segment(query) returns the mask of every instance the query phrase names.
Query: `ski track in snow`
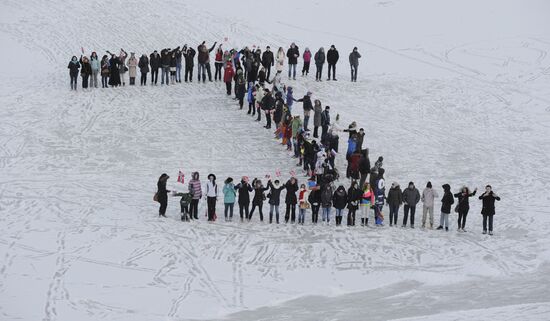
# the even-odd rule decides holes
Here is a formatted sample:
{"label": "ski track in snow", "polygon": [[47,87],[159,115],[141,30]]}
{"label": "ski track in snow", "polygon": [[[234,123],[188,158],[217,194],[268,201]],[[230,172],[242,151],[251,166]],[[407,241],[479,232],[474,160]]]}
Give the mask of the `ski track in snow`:
{"label": "ski track in snow", "polygon": [[[457,234],[395,228],[342,228],[259,224],[257,213],[251,223],[204,222],[205,202],[200,203],[201,222],[180,223],[177,198],[170,198],[169,219],[156,219],[157,206],[151,200],[159,173],[168,172],[173,187],[182,191],[186,186],[175,184],[175,174],[182,168],[187,178],[197,169],[203,179],[213,171],[221,183],[228,175],[237,180],[241,175],[263,178],[281,168],[285,181],[291,169],[297,170],[299,182],[304,180],[289,153],[264,129],[236,105],[220,83],[133,87],[75,93],[67,91],[66,62],[80,47],[140,52],[180,43],[195,44],[229,36],[228,46],[247,44],[286,44],[291,41],[281,33],[256,33],[243,22],[224,18],[179,1],[167,1],[168,13],[148,1],[129,6],[126,2],[73,3],[5,0],[1,6],[7,17],[0,24],[0,32],[37,53],[48,64],[39,75],[10,83],[1,78],[3,99],[0,123],[0,319],[45,320],[149,320],[153,319],[248,320],[359,320],[367,313],[371,320],[407,318],[414,320],[519,319],[543,320],[548,314],[548,239],[550,197],[546,195],[550,173],[544,164],[549,161],[549,41],[536,35],[496,39],[489,43],[472,42],[394,49],[359,37],[276,21],[271,23],[296,31],[295,37],[340,38],[388,55],[388,61],[399,59],[447,74],[439,79],[370,73],[368,55],[364,55],[356,84],[347,83],[346,52],[342,48],[337,82],[312,82],[313,75],[286,83],[294,87],[296,99],[308,90],[341,117],[338,126],[344,129],[353,119],[367,131],[366,142],[373,159],[384,154],[387,181],[415,181],[420,190],[429,179],[437,188],[448,181],[455,189],[462,184],[480,186],[491,182],[503,200],[497,204],[496,235],[491,238],[478,234],[481,222],[479,201],[473,199],[467,225],[473,233]],[[75,28],[67,28],[66,14],[79,19]],[[336,162],[341,173],[345,173],[345,159],[341,154]],[[96,17],[109,11],[108,34],[104,20]],[[345,151],[347,134],[341,133],[340,150]],[[397,6],[392,2],[379,2],[379,7]],[[161,32],[150,38],[152,24]],[[421,219],[421,206],[416,213],[417,227]],[[222,216],[223,203],[218,202],[218,217]],[[537,195],[537,204],[524,195]],[[294,113],[299,113],[302,104],[295,104]],[[487,316],[478,311],[489,307]]]}

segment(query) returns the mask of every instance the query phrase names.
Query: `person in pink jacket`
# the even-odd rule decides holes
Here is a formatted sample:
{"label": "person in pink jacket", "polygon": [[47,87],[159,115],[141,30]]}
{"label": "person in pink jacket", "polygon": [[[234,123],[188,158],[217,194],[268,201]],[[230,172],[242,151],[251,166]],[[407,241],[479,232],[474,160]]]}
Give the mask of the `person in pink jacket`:
{"label": "person in pink jacket", "polygon": [[309,71],[310,63],[312,55],[309,49],[310,48],[305,48],[305,50],[303,54],[304,65],[303,66],[302,72],[302,76],[304,76],[308,75]]}

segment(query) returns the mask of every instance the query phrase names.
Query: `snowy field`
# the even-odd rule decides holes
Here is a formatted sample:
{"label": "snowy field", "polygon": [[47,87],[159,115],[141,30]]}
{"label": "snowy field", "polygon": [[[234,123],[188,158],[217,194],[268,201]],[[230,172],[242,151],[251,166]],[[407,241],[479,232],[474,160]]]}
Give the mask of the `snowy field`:
{"label": "snowy field", "polygon": [[[0,320],[410,320],[550,320],[550,168],[550,1],[443,1],[429,0],[407,1],[279,1],[270,6],[257,1],[75,1],[1,0],[0,5],[0,40],[2,44],[0,91]],[[403,186],[413,180],[421,190],[430,179],[441,195],[440,185],[449,183],[455,193],[462,184],[480,188],[490,183],[503,200],[497,204],[494,237],[481,235],[480,201],[472,200],[466,233],[415,230],[396,228],[359,228],[260,224],[256,213],[253,223],[206,223],[202,201],[199,210],[201,222],[180,223],[178,198],[169,199],[168,219],[157,219],[158,207],[151,199],[161,172],[170,174],[169,188],[184,190],[184,186],[175,182],[177,171],[217,174],[220,181],[226,177],[263,177],[280,169],[286,176],[296,163],[271,135],[226,96],[223,84],[217,83],[70,91],[67,62],[84,47],[86,52],[124,49],[138,53],[186,44],[195,47],[204,40],[209,44],[226,39],[225,48],[257,45],[287,48],[291,41],[314,52],[321,46],[337,45],[341,58],[337,66],[339,82],[314,82],[314,75],[285,83],[292,85],[298,98],[308,90],[341,117],[341,128],[354,120],[366,130],[366,143],[373,157],[384,155],[387,182],[397,181]],[[358,83],[350,83],[347,57],[354,45],[361,54]],[[344,169],[344,156],[339,154],[338,167]],[[345,146],[346,135],[341,135],[340,146]],[[435,202],[437,223],[440,203]]]}

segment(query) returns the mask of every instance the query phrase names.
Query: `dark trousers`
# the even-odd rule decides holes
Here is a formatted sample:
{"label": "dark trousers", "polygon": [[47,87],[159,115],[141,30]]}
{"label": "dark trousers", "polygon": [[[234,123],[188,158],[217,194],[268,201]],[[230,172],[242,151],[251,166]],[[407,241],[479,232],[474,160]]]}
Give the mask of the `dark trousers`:
{"label": "dark trousers", "polygon": [[266,119],[266,128],[271,128],[271,113],[270,111],[266,111],[266,115],[265,113]]}
{"label": "dark trousers", "polygon": [[189,81],[188,80],[192,82],[193,74],[193,65],[186,64],[185,67],[185,82]]}
{"label": "dark trousers", "polygon": [[207,197],[207,205],[208,221],[214,221],[215,214],[216,198],[217,197]]}
{"label": "dark trousers", "polygon": [[196,219],[198,219],[198,207],[199,199],[192,199],[190,205],[190,217]]}
{"label": "dark trousers", "polygon": [[129,77],[129,84],[131,85],[135,85],[135,77]]}
{"label": "dark trousers", "polygon": [[368,173],[361,173],[360,176],[359,187],[362,189],[363,188],[367,178]]}
{"label": "dark trousers", "polygon": [[108,82],[109,76],[107,75],[102,75],[102,88],[108,88]]}
{"label": "dark trousers", "polygon": [[239,204],[239,210],[241,221],[243,218],[243,213],[245,214],[244,217],[244,218],[248,218],[249,216],[249,204]]}
{"label": "dark trousers", "polygon": [[264,70],[266,71],[266,79],[270,80],[268,79],[270,79],[270,75],[271,65],[267,65],[269,66],[264,66]]}
{"label": "dark trousers", "polygon": [[318,138],[318,127],[320,126],[314,126],[313,136],[314,138]]}
{"label": "dark trousers", "polygon": [[302,75],[307,75],[309,73],[310,63],[311,62],[304,62],[303,68],[302,71]]}
{"label": "dark trousers", "polygon": [[141,85],[146,85],[147,77],[147,72],[143,72],[142,74],[141,72],[141,77],[140,81]]}
{"label": "dark trousers", "polygon": [[82,76],[82,88],[88,88],[88,83],[89,75],[85,74],[83,75]]}
{"label": "dark trousers", "polygon": [[163,66],[163,72],[161,76],[161,84],[162,84],[166,83],[167,85],[169,84],[170,72],[170,67],[168,66]]}
{"label": "dark trousers", "polygon": [[358,79],[357,78],[358,66],[352,65],[351,66],[351,81],[354,82]]}
{"label": "dark trousers", "polygon": [[331,77],[331,68],[333,72],[332,71],[333,78],[331,79],[336,80],[335,77],[336,73],[335,64],[330,64],[329,62],[328,67],[328,79],[332,78]]}
{"label": "dark trousers", "polygon": [[493,215],[487,215],[483,214],[483,231],[487,231],[487,220],[488,222],[488,229],[491,233],[493,230]]}
{"label": "dark trousers", "polygon": [[323,65],[321,64],[316,64],[316,80],[321,80],[322,74]]}
{"label": "dark trousers", "polygon": [[[209,81],[213,81],[212,80],[211,72],[210,63],[206,63],[205,65],[208,76]],[[204,82],[204,78],[203,76],[203,80]]]}
{"label": "dark trousers", "polygon": [[221,63],[215,62],[215,80],[221,80],[222,78],[222,71],[223,63]]}
{"label": "dark trousers", "polygon": [[76,90],[77,88],[77,84],[78,74],[71,74],[70,77],[71,83],[70,81],[71,85],[71,89],[72,89]]}
{"label": "dark trousers", "polygon": [[392,225],[397,224],[398,214],[399,209],[399,205],[389,205],[390,219],[390,225]]}
{"label": "dark trousers", "polygon": [[312,223],[316,224],[318,221],[318,217],[320,206],[321,205],[311,205],[312,213]]}
{"label": "dark trousers", "polygon": [[166,212],[167,206],[167,198],[159,198],[160,207],[159,208],[159,215],[163,215],[164,216]]}
{"label": "dark trousers", "polygon": [[249,114],[255,115],[255,109],[254,104],[255,106],[254,100],[252,103],[249,103],[248,115]]}
{"label": "dark trousers", "polygon": [[261,108],[259,107],[257,107],[257,121],[261,121]]}
{"label": "dark trousers", "polygon": [[407,221],[409,212],[410,209],[410,221],[411,227],[414,227],[414,223],[415,213],[416,207],[414,206],[404,205],[404,210],[403,225],[405,226],[407,225]]}
{"label": "dark trousers", "polygon": [[465,228],[466,220],[469,210],[470,209],[466,209],[464,210],[460,210],[458,213],[458,228],[462,228],[463,229]]}
{"label": "dark trousers", "polygon": [[238,97],[238,101],[239,103],[240,109],[243,109],[244,101],[244,97],[240,97],[239,99]]}
{"label": "dark trousers", "polygon": [[226,91],[227,95],[231,95],[231,81],[227,82],[225,82],[226,86]]}
{"label": "dark trousers", "polygon": [[157,84],[158,76],[158,68],[152,68],[151,71],[151,84]]}
{"label": "dark trousers", "polygon": [[258,207],[260,217],[260,221],[263,221],[263,202],[261,202],[258,204],[257,204],[253,202],[252,208],[249,215],[248,219],[251,219],[253,214],[256,207]]}
{"label": "dark trousers", "polygon": [[356,209],[349,209],[347,219],[347,225],[349,226],[353,226],[355,225]]}
{"label": "dark trousers", "polygon": [[286,206],[285,217],[285,222],[289,222],[288,221],[290,217],[291,223],[293,223],[295,222],[295,220],[296,204],[288,204],[287,202]]}
{"label": "dark trousers", "polygon": [[[224,211],[224,215],[227,220],[228,217],[230,218],[234,217],[233,216],[234,203],[224,203],[225,206]],[[229,216],[228,215],[229,212]]]}

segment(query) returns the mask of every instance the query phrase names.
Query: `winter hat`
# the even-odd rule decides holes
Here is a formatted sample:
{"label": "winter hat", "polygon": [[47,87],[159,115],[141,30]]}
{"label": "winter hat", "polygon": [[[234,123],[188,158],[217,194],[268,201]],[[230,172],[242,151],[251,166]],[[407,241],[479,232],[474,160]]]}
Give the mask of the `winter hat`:
{"label": "winter hat", "polygon": [[226,184],[232,183],[233,181],[234,180],[230,177],[228,177],[225,181]]}
{"label": "winter hat", "polygon": [[383,157],[381,156],[379,156],[378,161],[383,162]]}
{"label": "winter hat", "polygon": [[357,47],[354,47],[353,50],[357,50]]}
{"label": "winter hat", "polygon": [[411,184],[414,188],[414,184],[411,180],[411,182],[409,182],[408,186],[411,187]]}
{"label": "winter hat", "polygon": [[212,174],[210,174],[206,177],[209,179],[212,177],[214,181],[216,180],[216,176],[215,175],[211,173]]}
{"label": "winter hat", "polygon": [[335,49],[335,45],[331,45],[331,48],[334,49]]}
{"label": "winter hat", "polygon": [[429,181],[428,180],[426,187],[428,188],[432,188],[432,183]]}
{"label": "winter hat", "polygon": [[450,191],[451,188],[449,184],[443,184],[442,187],[445,191]]}
{"label": "winter hat", "polygon": [[380,168],[378,173],[378,177],[381,178],[383,178],[384,172],[385,174],[385,170],[382,168]]}

